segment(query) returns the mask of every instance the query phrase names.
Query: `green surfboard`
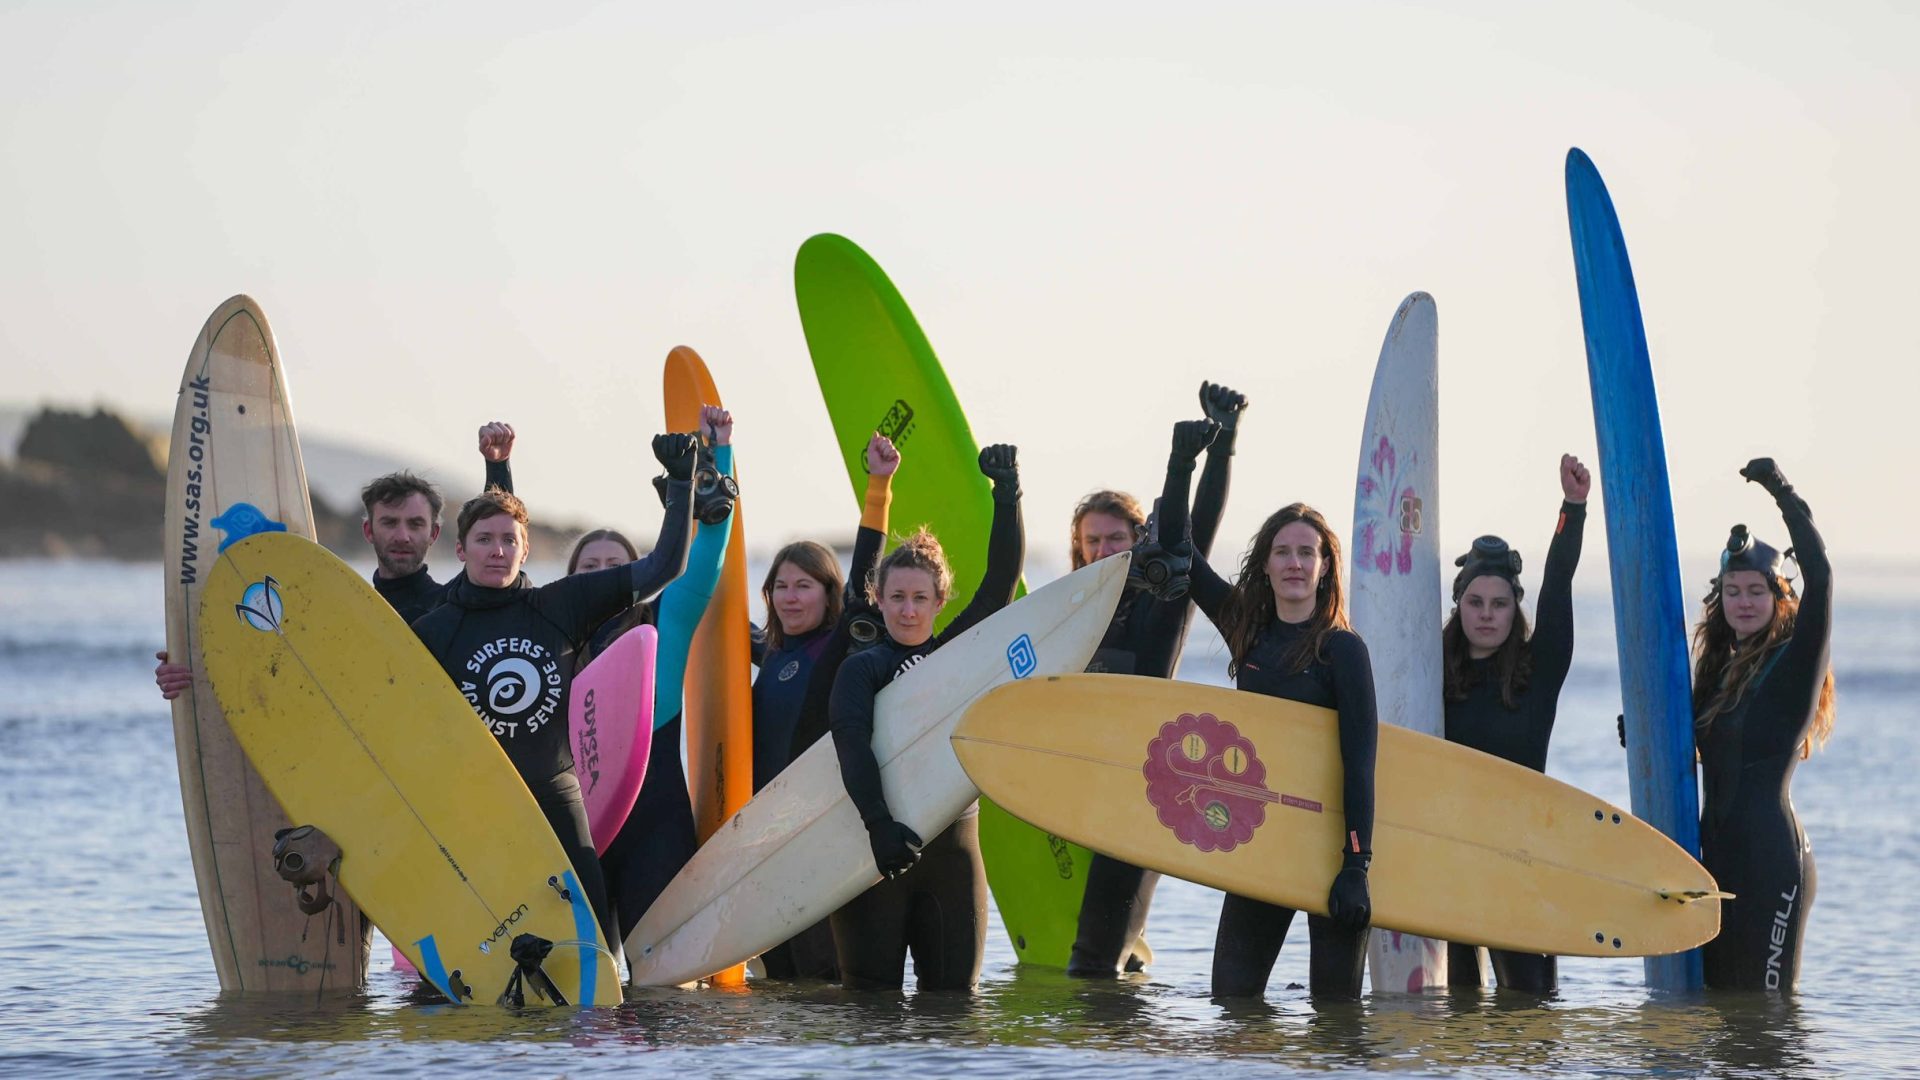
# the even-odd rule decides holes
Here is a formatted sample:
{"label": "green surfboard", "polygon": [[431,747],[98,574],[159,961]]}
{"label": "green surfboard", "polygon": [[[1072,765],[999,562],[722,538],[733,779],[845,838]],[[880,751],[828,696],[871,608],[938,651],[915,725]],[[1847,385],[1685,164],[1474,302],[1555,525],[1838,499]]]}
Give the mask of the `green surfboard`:
{"label": "green surfboard", "polygon": [[[939,361],[908,306],[873,259],[845,237],[823,233],[804,242],[795,259],[795,285],[799,314],[857,507],[865,489],[864,447],[874,430],[886,435],[902,450],[903,464],[894,481],[891,521],[897,532],[926,523],[938,536],[953,567],[955,589],[939,623],[965,609],[983,574],[992,509],[990,484],[977,468],[978,446]],[[1065,968],[1074,938],[1090,853],[1024,823],[983,798],[980,811],[980,835],[990,889],[1021,963]]]}

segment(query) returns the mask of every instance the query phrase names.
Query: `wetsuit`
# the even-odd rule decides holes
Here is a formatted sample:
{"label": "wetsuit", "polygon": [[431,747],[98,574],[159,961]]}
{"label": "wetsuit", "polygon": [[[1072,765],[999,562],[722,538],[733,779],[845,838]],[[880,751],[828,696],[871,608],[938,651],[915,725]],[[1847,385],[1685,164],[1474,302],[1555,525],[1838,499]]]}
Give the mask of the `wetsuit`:
{"label": "wetsuit", "polygon": [[[832,626],[823,625],[805,634],[786,639],[780,649],[765,649],[764,641],[756,641],[758,674],[753,687],[754,745],[754,792],[759,792],[826,731],[826,704],[832,684],[850,644],[848,610],[870,610],[864,603],[867,577],[877,562],[884,543],[890,500],[890,475],[869,475],[860,528],[857,533],[843,600],[842,618]],[[830,922],[824,919],[761,955],[768,977],[786,979],[809,978],[837,981],[840,976]],[[818,721],[803,738],[803,718],[811,701]]]}
{"label": "wetsuit", "polygon": [[[1788,788],[1814,721],[1829,662],[1832,575],[1824,544],[1804,504],[1788,488],[1778,496],[1804,585],[1792,637],[1775,651],[1740,701],[1695,737],[1703,769],[1702,862],[1722,890],[1736,895],[1723,903],[1720,935],[1703,947],[1704,983],[1714,989],[1793,991],[1797,982],[1806,920],[1815,896],[1816,876],[1811,847],[1792,806]],[[1696,711],[1706,702],[1702,687],[1695,687]]]}
{"label": "wetsuit", "polygon": [[[376,570],[372,578],[374,588],[410,626],[443,603],[453,582],[439,583],[432,578],[424,561],[416,571],[398,578],[385,578]],[[510,493],[514,490],[508,461],[494,461],[490,459],[486,461],[484,489],[496,487]]]}
{"label": "wetsuit", "polygon": [[597,628],[641,597],[652,597],[684,570],[688,545],[690,483],[673,482],[658,541],[652,553],[637,561],[532,587],[524,573],[508,588],[480,587],[463,574],[450,585],[445,604],[414,623],[414,630],[490,728],[547,816],[605,930],[611,930],[606,894],[573,761],[567,727],[568,697],[578,652]]}
{"label": "wetsuit", "polygon": [[[717,524],[698,524],[684,573],[667,586],[656,606],[658,641],[655,667],[653,729],[647,768],[635,805],[600,860],[620,937],[624,941],[674,876],[691,859],[698,846],[691,797],[682,754],[684,681],[692,639],[719,582],[731,533],[733,514]],[[732,446],[714,447],[715,467],[728,477],[734,476]]]}
{"label": "wetsuit", "polygon": [[[1086,871],[1083,899],[1068,967],[1070,975],[1104,977],[1145,966],[1128,952],[1142,933],[1160,875],[1095,852]],[[1185,599],[1165,603],[1132,580],[1087,671],[1171,678],[1182,650],[1194,607]],[[1224,434],[1210,446],[1190,518],[1194,549],[1202,555],[1210,554],[1227,494],[1232,448]],[[1161,500],[1160,535],[1177,537],[1186,531],[1187,488],[1194,464],[1170,461]]]}
{"label": "wetsuit", "polygon": [[[1532,663],[1526,689],[1517,691],[1515,708],[1509,709],[1503,703],[1493,657],[1470,660],[1466,699],[1445,702],[1445,737],[1449,740],[1544,773],[1559,694],[1570,668],[1574,638],[1571,582],[1580,557],[1586,513],[1585,503],[1563,502],[1544,567],[1533,632],[1527,646]],[[1552,956],[1489,949],[1497,984],[1502,988],[1544,994],[1557,988],[1557,959]],[[1478,987],[1481,981],[1476,946],[1449,943],[1449,985],[1456,987]]]}
{"label": "wetsuit", "polygon": [[[898,989],[903,985],[905,959],[911,952],[919,990],[970,989],[978,983],[986,935],[987,886],[978,843],[978,808],[974,803],[954,824],[926,842],[916,863],[899,876],[879,882],[830,916],[843,985],[849,989]],[[1018,483],[996,482],[986,573],[970,604],[940,632],[918,646],[903,646],[884,636],[869,648],[847,657],[833,682],[828,713],[843,782],[869,831],[894,821],[882,787],[880,766],[872,750],[875,698],[887,685],[943,645],[1012,602],[1025,555]]]}
{"label": "wetsuit", "polygon": [[[1362,639],[1351,631],[1336,630],[1326,639],[1321,657],[1302,670],[1286,671],[1283,660],[1304,633],[1306,626],[1274,619],[1236,666],[1236,688],[1337,710],[1342,765],[1344,822],[1352,843],[1365,853],[1372,850],[1374,763],[1378,723],[1369,654]],[[1211,990],[1215,996],[1256,996],[1263,993],[1296,910],[1227,893],[1217,929]],[[1317,997],[1357,997],[1361,994],[1368,930],[1344,930],[1331,917],[1309,914],[1310,955],[1310,992]],[[1231,587],[1197,554],[1192,571],[1192,594],[1197,605],[1217,626]]]}

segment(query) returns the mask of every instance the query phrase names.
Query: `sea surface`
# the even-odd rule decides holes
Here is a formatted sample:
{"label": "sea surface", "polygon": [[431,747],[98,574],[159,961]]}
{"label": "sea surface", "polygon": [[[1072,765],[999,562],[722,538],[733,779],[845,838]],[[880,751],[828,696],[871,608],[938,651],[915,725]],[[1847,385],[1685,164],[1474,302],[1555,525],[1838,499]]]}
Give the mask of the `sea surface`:
{"label": "sea surface", "polygon": [[[1219,893],[1170,879],[1160,887],[1149,932],[1158,958],[1149,974],[1101,984],[1019,969],[996,920],[979,993],[847,994],[834,987],[753,983],[747,991],[642,991],[618,1009],[506,1011],[419,1003],[378,942],[367,997],[345,1001],[221,999],[188,859],[168,710],[151,683],[152,653],[164,640],[158,564],[0,562],[0,1074],[445,1075],[463,1072],[540,1076],[662,1072],[740,1077],[882,1075],[1023,1077],[1085,1071],[1117,1076],[1276,1075],[1381,1070],[1403,1075],[1710,1076],[1920,1075],[1920,786],[1920,598],[1842,594],[1833,645],[1840,700],[1833,743],[1800,768],[1793,795],[1820,867],[1799,994],[1790,1001],[1739,995],[1661,997],[1644,990],[1639,960],[1563,959],[1560,995],[1547,1001],[1491,992],[1369,997],[1358,1004],[1317,1005],[1307,999],[1304,921],[1283,953],[1263,1001],[1222,1005],[1206,994]],[[1618,694],[1609,604],[1600,594],[1579,599],[1575,666],[1562,698],[1549,772],[1623,806],[1627,776],[1614,731]],[[1220,642],[1200,620],[1181,677],[1224,683]]]}

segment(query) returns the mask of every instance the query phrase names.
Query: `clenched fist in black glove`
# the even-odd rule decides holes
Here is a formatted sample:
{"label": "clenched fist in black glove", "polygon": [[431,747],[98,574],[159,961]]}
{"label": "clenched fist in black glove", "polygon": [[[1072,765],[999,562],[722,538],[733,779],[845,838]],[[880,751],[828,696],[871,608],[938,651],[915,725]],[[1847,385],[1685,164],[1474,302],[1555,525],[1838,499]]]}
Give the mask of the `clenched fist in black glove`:
{"label": "clenched fist in black glove", "polygon": [[653,436],[652,449],[656,458],[665,469],[669,478],[675,481],[690,481],[694,475],[697,453],[697,441],[694,435],[685,433],[670,433]]}
{"label": "clenched fist in black glove", "polygon": [[979,456],[979,469],[993,484],[995,497],[1003,501],[1019,497],[1019,481],[1016,446],[1009,444],[994,444],[983,449]]}
{"label": "clenched fist in black glove", "polygon": [[1353,933],[1369,926],[1371,916],[1368,871],[1371,856],[1368,852],[1350,853],[1344,855],[1342,867],[1331,886],[1328,901],[1329,917],[1342,929]]}
{"label": "clenched fist in black glove", "polygon": [[915,832],[900,822],[887,818],[868,827],[871,850],[878,870],[885,877],[891,879],[903,874],[917,862],[923,842]]}
{"label": "clenched fist in black glove", "polygon": [[1197,460],[1202,451],[1212,444],[1221,432],[1221,426],[1216,420],[1208,419],[1180,421],[1174,425],[1170,463],[1177,466],[1192,466]]}

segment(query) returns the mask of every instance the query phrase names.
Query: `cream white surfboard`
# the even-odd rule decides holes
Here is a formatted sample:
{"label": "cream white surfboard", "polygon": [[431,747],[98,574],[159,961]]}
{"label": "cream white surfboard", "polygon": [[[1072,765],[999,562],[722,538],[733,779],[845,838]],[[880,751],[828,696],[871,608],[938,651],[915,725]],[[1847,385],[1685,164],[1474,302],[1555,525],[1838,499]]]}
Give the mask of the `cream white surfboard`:
{"label": "cream white surfboard", "polygon": [[[879,881],[865,828],[843,785],[832,739],[822,739],[793,762],[706,843],[657,900],[624,943],[634,985],[675,986],[740,963],[819,921]],[[928,840],[953,823],[980,794],[956,760],[948,737],[961,714],[983,693],[1014,680],[1083,670],[1104,634],[1125,584],[1129,556],[1096,562],[1017,601],[950,642],[883,690],[877,699],[874,744],[887,801],[896,818]]]}
{"label": "cream white surfboard", "polygon": [[[1437,310],[1430,295],[1416,291],[1400,304],[1383,342],[1370,391],[1361,442],[1355,493],[1350,610],[1353,629],[1366,641],[1372,662],[1379,720],[1425,734],[1444,738],[1438,479]],[[1374,993],[1411,993],[1447,985],[1447,942],[1377,929],[1371,937],[1368,963]]]}
{"label": "cream white surfboard", "polygon": [[168,652],[195,670],[193,686],[171,704],[186,827],[209,941],[222,991],[354,991],[363,987],[368,955],[361,942],[358,911],[348,902],[339,911],[348,931],[298,911],[293,890],[273,869],[271,854],[275,830],[291,825],[236,741],[207,681],[195,622],[205,581],[222,546],[257,531],[285,531],[311,539],[314,533],[310,501],[284,373],[267,319],[253,299],[236,295],[211,314],[193,347],[181,381],[169,453],[163,572]]}

